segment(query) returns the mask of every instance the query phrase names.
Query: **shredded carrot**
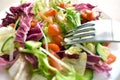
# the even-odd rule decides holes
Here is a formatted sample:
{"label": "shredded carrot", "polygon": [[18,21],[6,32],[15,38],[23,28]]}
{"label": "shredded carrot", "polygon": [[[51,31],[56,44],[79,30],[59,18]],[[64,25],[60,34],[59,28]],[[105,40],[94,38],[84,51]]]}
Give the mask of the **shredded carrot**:
{"label": "shredded carrot", "polygon": [[57,13],[58,12],[54,9],[50,9],[44,13],[48,16],[55,16]]}
{"label": "shredded carrot", "polygon": [[115,57],[114,55],[110,53],[107,58],[107,59],[106,63],[109,64],[113,63],[116,59],[116,55]]}
{"label": "shredded carrot", "polygon": [[37,19],[33,19],[31,22],[31,24],[30,24],[32,28],[36,26],[38,21]]}
{"label": "shredded carrot", "polygon": [[9,25],[13,28],[16,26],[14,25],[16,24],[12,23]]}
{"label": "shredded carrot", "polygon": [[53,24],[53,21],[44,15],[40,12],[39,11],[38,15],[51,24]]}

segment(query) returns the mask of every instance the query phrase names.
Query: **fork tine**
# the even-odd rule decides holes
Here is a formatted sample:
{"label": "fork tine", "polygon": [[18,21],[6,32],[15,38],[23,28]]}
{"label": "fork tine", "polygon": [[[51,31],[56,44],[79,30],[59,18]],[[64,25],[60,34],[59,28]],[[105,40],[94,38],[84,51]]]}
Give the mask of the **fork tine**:
{"label": "fork tine", "polygon": [[[80,38],[72,40],[66,41],[65,42],[63,45],[68,45],[77,44],[89,41],[90,42],[91,41],[92,43],[94,36],[90,36],[92,37],[81,38],[80,40]],[[67,43],[66,44],[66,42],[67,42]]]}
{"label": "fork tine", "polygon": [[67,38],[71,39],[80,38],[92,36],[95,36],[95,31],[87,31],[89,32],[85,32],[72,35],[74,36],[66,37]]}
{"label": "fork tine", "polygon": [[83,24],[73,29],[68,31],[67,34],[77,30],[80,29],[92,26],[96,25],[92,23],[86,23],[84,24]]}
{"label": "fork tine", "polygon": [[67,34],[67,35],[64,36],[67,37],[68,37],[78,33],[87,32],[91,31],[95,31],[95,28],[92,26],[90,26],[85,28],[79,29],[77,29],[77,30]]}

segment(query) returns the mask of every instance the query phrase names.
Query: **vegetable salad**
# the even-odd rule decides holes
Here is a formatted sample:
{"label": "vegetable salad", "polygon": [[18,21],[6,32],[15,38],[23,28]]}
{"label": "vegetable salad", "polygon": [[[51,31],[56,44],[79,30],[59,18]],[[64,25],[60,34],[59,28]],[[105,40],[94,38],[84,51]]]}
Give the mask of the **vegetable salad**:
{"label": "vegetable salad", "polygon": [[107,46],[111,43],[109,42],[87,42],[78,44],[70,45],[64,45],[64,39],[67,32],[72,29],[85,23],[93,20],[97,20],[101,18],[101,12],[99,11],[93,10],[97,7],[93,5],[88,3],[84,3],[74,4],[70,2],[72,1],[66,0],[36,0],[33,2],[27,2],[23,0],[22,0],[19,6],[12,6],[9,8],[10,12],[6,12],[7,15],[2,20],[2,22],[0,26],[0,67],[4,67],[7,71],[11,78],[10,80],[93,80],[94,75],[94,71],[95,72],[103,74],[104,73],[108,78],[110,75],[109,71],[112,69],[110,66],[116,59],[116,57],[112,54]]}

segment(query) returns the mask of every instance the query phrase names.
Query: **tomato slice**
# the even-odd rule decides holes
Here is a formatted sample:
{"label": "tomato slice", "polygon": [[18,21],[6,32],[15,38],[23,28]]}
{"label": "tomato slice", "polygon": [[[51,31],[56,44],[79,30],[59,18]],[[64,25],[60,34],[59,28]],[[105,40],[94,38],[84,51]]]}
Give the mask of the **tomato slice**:
{"label": "tomato slice", "polygon": [[61,31],[58,25],[56,24],[50,24],[48,27],[48,34],[51,36],[56,36],[61,34]]}
{"label": "tomato slice", "polygon": [[110,53],[107,58],[107,59],[106,63],[109,64],[113,63],[116,59],[116,55],[115,57],[114,55]]}

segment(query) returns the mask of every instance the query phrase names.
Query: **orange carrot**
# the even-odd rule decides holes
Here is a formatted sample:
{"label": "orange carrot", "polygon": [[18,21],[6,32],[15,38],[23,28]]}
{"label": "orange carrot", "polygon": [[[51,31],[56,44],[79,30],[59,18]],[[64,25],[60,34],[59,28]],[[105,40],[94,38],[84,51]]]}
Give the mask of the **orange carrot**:
{"label": "orange carrot", "polygon": [[60,48],[57,44],[53,43],[49,43],[48,46],[49,49],[55,52],[61,51],[60,50]]}
{"label": "orange carrot", "polygon": [[48,16],[55,16],[57,13],[58,12],[54,9],[50,9],[44,13]]}
{"label": "orange carrot", "polygon": [[107,59],[106,63],[109,64],[113,63],[116,59],[116,55],[115,57],[114,55],[110,53],[107,58]]}
{"label": "orange carrot", "polygon": [[30,24],[32,28],[36,26],[38,21],[37,19],[33,19],[31,22],[31,24]]}
{"label": "orange carrot", "polygon": [[40,12],[39,11],[38,15],[51,24],[53,24],[53,21],[44,15]]}

